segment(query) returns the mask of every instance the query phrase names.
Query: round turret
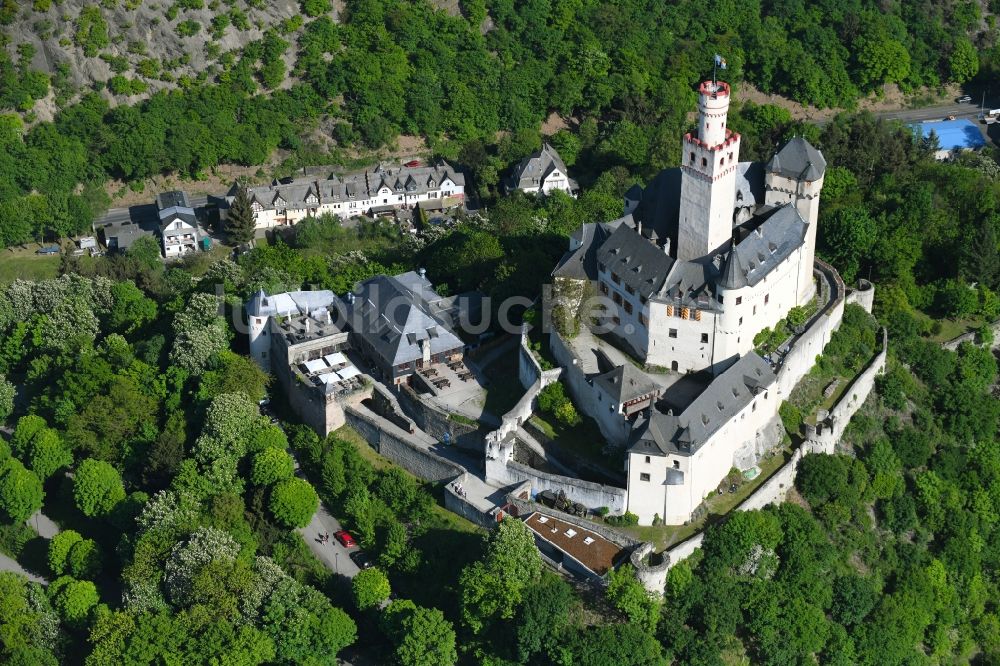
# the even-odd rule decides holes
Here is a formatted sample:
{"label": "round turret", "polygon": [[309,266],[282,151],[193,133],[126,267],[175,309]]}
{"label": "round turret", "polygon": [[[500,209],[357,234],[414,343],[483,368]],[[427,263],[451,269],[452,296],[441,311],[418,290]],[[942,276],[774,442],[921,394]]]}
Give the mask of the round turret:
{"label": "round turret", "polygon": [[726,138],[726,129],[727,117],[730,100],[730,85],[721,81],[716,82],[705,81],[700,84],[698,91],[699,95],[698,105],[699,113],[699,122],[698,137],[700,141],[710,147],[723,143]]}

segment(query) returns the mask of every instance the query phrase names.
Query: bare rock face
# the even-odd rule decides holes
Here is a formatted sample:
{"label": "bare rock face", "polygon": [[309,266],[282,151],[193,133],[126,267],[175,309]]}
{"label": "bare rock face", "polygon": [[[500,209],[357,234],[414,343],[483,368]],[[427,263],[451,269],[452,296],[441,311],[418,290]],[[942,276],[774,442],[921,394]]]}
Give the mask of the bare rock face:
{"label": "bare rock face", "polygon": [[[167,17],[174,0],[141,0],[135,9],[128,9],[138,0],[117,0],[113,3],[96,0],[64,0],[59,6],[53,2],[47,11],[40,12],[32,9],[32,3],[25,0],[23,9],[13,24],[5,28],[12,37],[10,49],[12,56],[18,44],[29,43],[37,49],[31,64],[33,69],[55,74],[63,62],[68,69],[68,84],[75,89],[88,88],[97,82],[105,82],[117,73],[100,55],[124,58],[129,63],[122,76],[143,79],[150,87],[146,93],[128,99],[134,101],[161,89],[175,87],[175,83],[144,77],[136,70],[137,64],[146,59],[158,60],[174,79],[183,76],[194,78],[215,63],[218,57],[206,55],[206,47],[213,44],[220,54],[232,51],[239,52],[245,45],[262,37],[265,30],[302,13],[298,0],[266,0],[260,8],[251,7],[243,0],[239,0],[231,6],[220,0],[204,0],[202,10],[178,10],[173,20]],[[88,57],[74,39],[82,9],[98,8],[107,26],[109,45],[99,49],[98,55]],[[241,30],[231,24],[220,39],[214,40],[211,34],[211,19],[234,9],[243,12],[249,21],[250,29]],[[182,37],[178,32],[178,25],[186,21],[195,21],[202,27],[194,36]],[[282,37],[292,44],[285,61],[293,60],[295,41],[300,30]],[[337,17],[337,4],[333,2],[332,19]]]}

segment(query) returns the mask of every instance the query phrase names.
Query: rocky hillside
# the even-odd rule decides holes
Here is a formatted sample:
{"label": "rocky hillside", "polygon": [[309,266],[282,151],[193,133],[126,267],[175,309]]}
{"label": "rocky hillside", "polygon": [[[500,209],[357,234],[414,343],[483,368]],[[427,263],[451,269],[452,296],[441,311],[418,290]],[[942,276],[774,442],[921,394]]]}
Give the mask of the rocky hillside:
{"label": "rocky hillside", "polygon": [[[17,9],[1,15],[9,58],[7,70],[41,72],[51,77],[51,90],[30,109],[40,119],[48,119],[57,107],[96,85],[109,99],[134,101],[161,89],[187,85],[191,82],[213,77],[237,59],[245,46],[264,37],[271,30],[293,46],[282,54],[289,72],[294,58],[294,45],[304,22],[315,16],[326,15],[336,19],[341,4],[327,0],[125,0],[33,0],[16,0]],[[23,112],[29,104],[19,104]]]}

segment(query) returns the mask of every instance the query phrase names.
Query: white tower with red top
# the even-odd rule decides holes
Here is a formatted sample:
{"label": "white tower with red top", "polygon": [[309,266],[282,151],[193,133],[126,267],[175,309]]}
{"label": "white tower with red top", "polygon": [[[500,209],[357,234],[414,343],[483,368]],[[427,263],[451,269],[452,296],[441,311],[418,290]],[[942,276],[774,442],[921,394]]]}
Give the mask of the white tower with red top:
{"label": "white tower with red top", "polygon": [[705,81],[699,85],[699,121],[697,135],[685,134],[682,147],[682,178],[678,229],[677,260],[692,260],[711,255],[727,248],[732,237],[735,190],[735,182],[739,157],[740,136],[726,127],[730,96],[730,85],[721,81]]}

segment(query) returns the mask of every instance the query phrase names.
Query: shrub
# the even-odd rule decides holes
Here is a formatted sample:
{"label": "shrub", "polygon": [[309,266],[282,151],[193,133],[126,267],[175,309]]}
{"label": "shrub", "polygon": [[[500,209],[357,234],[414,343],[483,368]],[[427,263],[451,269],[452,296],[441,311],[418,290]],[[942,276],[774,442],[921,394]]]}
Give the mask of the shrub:
{"label": "shrub", "polygon": [[89,57],[96,57],[100,50],[107,47],[110,43],[107,23],[103,17],[100,8],[95,6],[90,6],[82,8],[77,19],[74,37],[74,42],[83,49],[85,55]]}
{"label": "shrub", "polygon": [[800,431],[803,420],[803,416],[800,409],[795,405],[785,400],[779,408],[779,414],[786,431],[791,435],[798,435]]}
{"label": "shrub", "polygon": [[303,13],[305,13],[309,18],[314,18],[330,12],[332,8],[331,5],[330,0],[302,0],[301,4]]}
{"label": "shrub", "polygon": [[621,515],[611,516],[606,517],[606,522],[613,525],[622,526],[634,526],[638,524],[638,516],[630,512],[627,512]]}
{"label": "shrub", "polygon": [[181,38],[191,37],[199,33],[201,29],[201,24],[194,20],[189,19],[179,23],[177,26],[177,33]]}

